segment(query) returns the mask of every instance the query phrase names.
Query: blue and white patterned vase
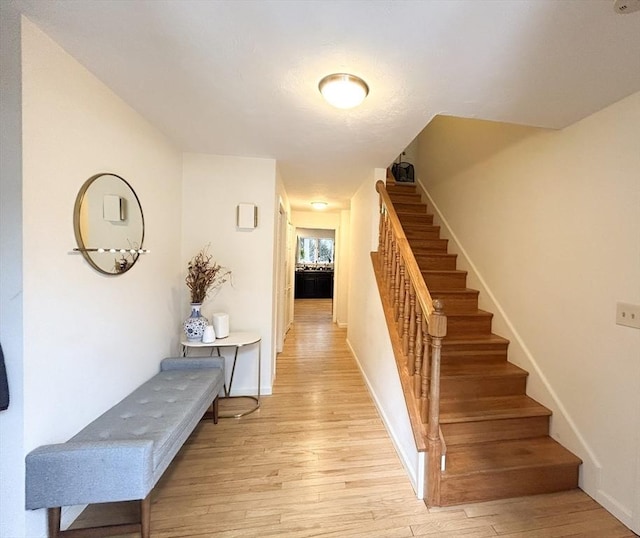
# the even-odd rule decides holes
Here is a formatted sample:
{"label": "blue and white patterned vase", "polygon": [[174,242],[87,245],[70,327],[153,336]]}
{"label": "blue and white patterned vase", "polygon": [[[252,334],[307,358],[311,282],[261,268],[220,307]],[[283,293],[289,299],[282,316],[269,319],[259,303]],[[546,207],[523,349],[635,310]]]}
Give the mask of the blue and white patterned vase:
{"label": "blue and white patterned vase", "polygon": [[191,303],[191,316],[185,320],[183,324],[184,331],[188,341],[201,341],[205,327],[209,324],[207,319],[201,315],[200,311],[202,304],[200,303]]}

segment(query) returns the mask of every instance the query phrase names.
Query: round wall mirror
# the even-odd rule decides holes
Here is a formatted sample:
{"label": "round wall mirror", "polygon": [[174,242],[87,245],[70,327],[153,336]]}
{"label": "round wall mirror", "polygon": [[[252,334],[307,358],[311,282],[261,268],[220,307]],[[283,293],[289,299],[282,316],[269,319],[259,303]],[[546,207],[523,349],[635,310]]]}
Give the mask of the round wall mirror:
{"label": "round wall mirror", "polygon": [[90,265],[101,273],[111,275],[121,274],[129,270],[137,261],[143,248],[144,232],[144,217],[139,199],[130,184],[120,176],[108,172],[92,176],[83,184],[77,196],[74,209],[74,230],[78,249]]}

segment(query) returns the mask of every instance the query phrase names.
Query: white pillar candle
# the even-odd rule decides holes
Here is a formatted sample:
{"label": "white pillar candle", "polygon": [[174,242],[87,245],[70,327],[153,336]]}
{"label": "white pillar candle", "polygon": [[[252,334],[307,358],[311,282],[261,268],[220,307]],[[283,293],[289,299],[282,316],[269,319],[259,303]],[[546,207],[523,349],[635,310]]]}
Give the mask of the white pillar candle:
{"label": "white pillar candle", "polygon": [[211,343],[215,342],[216,338],[214,327],[210,325],[207,325],[204,330],[202,340],[203,343]]}
{"label": "white pillar candle", "polygon": [[225,313],[215,313],[212,315],[213,321],[213,325],[215,332],[216,338],[223,338],[229,336],[229,315]]}

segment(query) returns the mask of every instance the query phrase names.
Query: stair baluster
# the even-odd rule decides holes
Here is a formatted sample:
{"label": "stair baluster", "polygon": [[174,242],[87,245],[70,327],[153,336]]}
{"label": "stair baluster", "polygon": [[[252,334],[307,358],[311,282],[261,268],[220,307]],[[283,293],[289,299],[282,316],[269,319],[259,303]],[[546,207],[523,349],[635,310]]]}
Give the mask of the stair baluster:
{"label": "stair baluster", "polygon": [[415,290],[412,284],[410,282],[409,289],[409,322],[407,340],[408,338],[408,350],[407,354],[408,370],[410,375],[414,376],[416,358],[415,351],[416,325],[416,303]]}
{"label": "stair baluster", "polygon": [[396,270],[395,277],[393,285],[393,291],[392,300],[394,312],[394,321],[397,321],[399,314],[400,288],[401,290],[401,261],[400,250],[396,242]]}
{"label": "stair baluster", "polygon": [[413,373],[413,378],[414,384],[413,388],[415,397],[419,399],[421,390],[422,380],[421,374],[422,370],[423,351],[423,320],[422,309],[419,301],[416,301],[415,307],[416,311],[415,326],[416,326],[415,343],[415,363]]}
{"label": "stair baluster", "polygon": [[429,383],[431,367],[430,366],[431,342],[431,338],[428,333],[428,326],[426,321],[424,321],[423,340],[423,355],[421,376],[420,399],[420,410],[421,420],[424,425],[428,422],[429,412]]}
{"label": "stair baluster", "polygon": [[402,331],[402,336],[403,352],[406,357],[408,357],[409,341],[409,331],[410,325],[411,305],[410,293],[411,285],[411,275],[407,274],[405,269],[405,282],[404,305],[404,315]]}
{"label": "stair baluster", "polygon": [[398,269],[398,252],[396,242],[392,240],[391,246],[391,250],[390,254],[391,260],[391,271],[388,277],[387,286],[387,290],[391,297],[395,297],[395,290],[396,276]]}
{"label": "stair baluster", "polygon": [[400,279],[398,293],[398,300],[396,301],[396,305],[397,311],[396,320],[398,323],[398,332],[402,340],[403,332],[404,316],[405,296],[404,298],[405,290],[405,267],[402,256],[400,258]]}

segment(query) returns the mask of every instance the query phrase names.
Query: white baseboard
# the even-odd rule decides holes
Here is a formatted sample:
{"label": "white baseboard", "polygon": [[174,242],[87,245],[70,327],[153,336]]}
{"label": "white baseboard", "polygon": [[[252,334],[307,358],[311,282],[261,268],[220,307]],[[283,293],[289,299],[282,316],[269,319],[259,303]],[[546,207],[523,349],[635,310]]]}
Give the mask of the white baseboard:
{"label": "white baseboard", "polygon": [[635,532],[640,532],[637,528],[633,530],[633,513],[622,505],[614,498],[602,490],[598,490],[595,500],[624,524]]}
{"label": "white baseboard", "polygon": [[418,469],[417,467],[418,476],[415,476],[409,455],[403,450],[397,439],[397,436],[374,390],[355,352],[347,338],[347,344],[351,353],[354,358],[359,369],[362,374],[373,401],[398,455],[406,471],[411,484],[418,499],[423,501],[424,497],[424,454],[418,453]]}

